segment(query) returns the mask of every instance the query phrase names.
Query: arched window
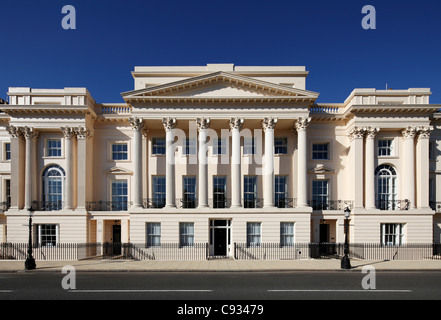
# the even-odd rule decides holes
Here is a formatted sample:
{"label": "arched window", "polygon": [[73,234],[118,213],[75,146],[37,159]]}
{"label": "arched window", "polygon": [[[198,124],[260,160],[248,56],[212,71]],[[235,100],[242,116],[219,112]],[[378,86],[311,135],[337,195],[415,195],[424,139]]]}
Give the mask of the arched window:
{"label": "arched window", "polygon": [[376,208],[383,210],[396,210],[396,177],[397,179],[396,171],[393,166],[385,164],[377,167],[375,171],[376,183]]}
{"label": "arched window", "polygon": [[64,196],[65,176],[65,171],[58,165],[51,165],[46,168],[43,173],[42,178],[42,210],[47,211],[54,211],[61,210],[63,207]]}

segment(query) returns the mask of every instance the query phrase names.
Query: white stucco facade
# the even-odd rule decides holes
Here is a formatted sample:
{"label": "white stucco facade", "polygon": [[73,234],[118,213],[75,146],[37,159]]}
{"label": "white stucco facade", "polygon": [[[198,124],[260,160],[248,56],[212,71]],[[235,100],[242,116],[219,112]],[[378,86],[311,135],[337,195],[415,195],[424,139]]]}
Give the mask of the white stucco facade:
{"label": "white stucco facade", "polygon": [[1,196],[8,209],[0,215],[0,242],[27,242],[28,232],[26,225],[31,211],[34,225],[34,240],[67,243],[127,242],[151,245],[162,243],[209,243],[210,255],[231,256],[232,243],[275,243],[344,242],[344,208],[351,208],[349,239],[354,243],[429,243],[441,241],[441,209],[435,204],[441,200],[440,150],[438,146],[441,136],[440,105],[429,104],[430,88],[399,90],[354,89],[344,102],[316,103],[320,93],[307,90],[305,67],[243,67],[230,64],[210,64],[199,67],[134,67],[134,90],[122,93],[123,103],[97,103],[86,88],[43,89],[9,88],[9,103],[0,105],[0,138],[1,142],[0,183]]}

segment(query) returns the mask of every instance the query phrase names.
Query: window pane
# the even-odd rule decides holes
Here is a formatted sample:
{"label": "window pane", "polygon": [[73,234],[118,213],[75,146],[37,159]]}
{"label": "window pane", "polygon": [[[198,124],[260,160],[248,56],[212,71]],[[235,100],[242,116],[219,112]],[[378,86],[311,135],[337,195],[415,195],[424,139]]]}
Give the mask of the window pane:
{"label": "window pane", "polygon": [[275,154],[287,154],[287,138],[285,137],[276,137],[274,142],[275,144]]}
{"label": "window pane", "polygon": [[184,208],[196,208],[196,177],[192,176],[184,176],[183,179],[183,200],[182,204]]}
{"label": "window pane", "polygon": [[315,160],[328,160],[329,158],[329,143],[324,143],[320,144],[313,144],[312,147],[312,159]]}
{"label": "window pane", "polygon": [[162,208],[165,206],[166,198],[166,180],[164,176],[154,176],[153,179],[153,207],[156,208]]}
{"label": "window pane", "polygon": [[161,246],[161,224],[159,223],[147,223],[147,245],[148,247],[155,246]]}
{"label": "window pane", "polygon": [[112,181],[112,208],[115,210],[127,210],[128,206],[128,193],[127,180],[119,180],[115,181]]}
{"label": "window pane", "polygon": [[152,141],[152,154],[157,155],[165,155],[166,145],[166,143],[165,138],[160,137],[158,138],[153,138]]}
{"label": "window pane", "polygon": [[294,223],[292,222],[282,222],[280,225],[280,241],[282,246],[290,246],[294,245]]}
{"label": "window pane", "polygon": [[50,139],[48,140],[47,141],[47,152],[46,156],[49,157],[61,157],[61,139]]}
{"label": "window pane", "polygon": [[329,185],[328,180],[314,180],[312,183],[312,205],[314,210],[327,210],[329,206]]}
{"label": "window pane", "polygon": [[112,159],[115,160],[127,160],[128,158],[128,145],[125,143],[119,143],[117,144],[113,144],[112,147]]}
{"label": "window pane", "polygon": [[180,245],[183,246],[193,246],[194,244],[194,223],[180,223]]}
{"label": "window pane", "polygon": [[261,223],[259,222],[248,222],[247,225],[247,246],[260,246],[261,242]]}

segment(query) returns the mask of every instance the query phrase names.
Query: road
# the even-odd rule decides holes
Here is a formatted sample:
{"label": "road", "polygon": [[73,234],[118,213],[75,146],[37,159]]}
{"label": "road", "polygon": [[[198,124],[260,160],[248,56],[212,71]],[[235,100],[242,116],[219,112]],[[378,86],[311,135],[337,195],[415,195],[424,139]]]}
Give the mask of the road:
{"label": "road", "polygon": [[[379,272],[368,274],[351,271],[315,272],[206,272],[199,273],[149,272],[80,272],[72,273],[34,272],[0,273],[0,300],[91,300],[160,300],[191,301],[204,300],[208,301],[239,300],[253,301],[288,300],[349,300],[426,299],[441,299],[441,272]],[[362,282],[366,276],[372,277],[370,283],[375,285],[375,289],[363,289]]]}

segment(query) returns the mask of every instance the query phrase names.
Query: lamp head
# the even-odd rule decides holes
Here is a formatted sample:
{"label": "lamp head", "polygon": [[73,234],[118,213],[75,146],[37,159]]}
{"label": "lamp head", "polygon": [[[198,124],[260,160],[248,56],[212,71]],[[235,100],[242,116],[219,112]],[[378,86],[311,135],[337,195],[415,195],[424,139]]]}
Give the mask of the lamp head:
{"label": "lamp head", "polygon": [[344,211],[345,217],[345,218],[349,218],[351,210],[350,211],[349,207],[346,207]]}

